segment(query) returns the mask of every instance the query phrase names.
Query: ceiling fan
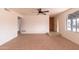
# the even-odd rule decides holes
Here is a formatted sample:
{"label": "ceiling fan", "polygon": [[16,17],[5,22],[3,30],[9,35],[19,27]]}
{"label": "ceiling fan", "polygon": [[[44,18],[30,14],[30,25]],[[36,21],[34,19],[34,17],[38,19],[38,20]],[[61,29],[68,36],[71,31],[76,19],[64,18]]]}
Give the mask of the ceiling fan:
{"label": "ceiling fan", "polygon": [[40,7],[38,10],[37,8],[38,14],[38,15],[41,14],[46,15],[47,12],[49,12],[49,10],[43,11]]}

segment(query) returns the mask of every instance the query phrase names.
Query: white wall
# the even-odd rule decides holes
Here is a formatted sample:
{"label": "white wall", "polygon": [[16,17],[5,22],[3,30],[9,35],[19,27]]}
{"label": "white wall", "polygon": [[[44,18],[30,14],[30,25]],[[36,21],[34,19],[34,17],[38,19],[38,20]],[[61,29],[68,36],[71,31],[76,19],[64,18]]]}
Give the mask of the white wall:
{"label": "white wall", "polygon": [[21,28],[22,32],[23,33],[27,33],[25,34],[32,33],[30,34],[35,33],[45,33],[49,32],[49,16],[47,15],[24,15],[24,19],[22,21],[22,30]]}
{"label": "white wall", "polygon": [[14,38],[17,36],[17,29],[18,31],[17,24],[17,14],[12,13],[14,12],[8,11],[3,10],[5,9],[0,9],[0,45],[1,45]]}
{"label": "white wall", "polygon": [[70,14],[78,10],[79,10],[79,9],[74,9],[76,8],[72,9],[71,9],[62,13],[55,17],[55,20],[56,18],[59,24],[58,28],[59,26],[59,30],[58,30],[62,35],[63,36],[68,39],[78,44],[79,44],[79,32],[70,32],[66,30],[66,22],[68,14]]}

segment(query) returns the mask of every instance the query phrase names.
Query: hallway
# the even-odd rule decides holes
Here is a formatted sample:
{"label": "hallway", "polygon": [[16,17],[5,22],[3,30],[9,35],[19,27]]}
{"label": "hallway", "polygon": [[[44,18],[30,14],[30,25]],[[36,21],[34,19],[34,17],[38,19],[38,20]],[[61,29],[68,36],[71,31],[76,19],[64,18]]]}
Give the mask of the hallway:
{"label": "hallway", "polygon": [[58,36],[51,36],[51,37],[46,34],[22,34],[24,35],[19,35],[18,37],[13,40],[12,40],[5,44],[1,46],[0,45],[0,50],[75,50],[73,49],[78,50],[79,48],[79,46],[76,44],[62,37]]}

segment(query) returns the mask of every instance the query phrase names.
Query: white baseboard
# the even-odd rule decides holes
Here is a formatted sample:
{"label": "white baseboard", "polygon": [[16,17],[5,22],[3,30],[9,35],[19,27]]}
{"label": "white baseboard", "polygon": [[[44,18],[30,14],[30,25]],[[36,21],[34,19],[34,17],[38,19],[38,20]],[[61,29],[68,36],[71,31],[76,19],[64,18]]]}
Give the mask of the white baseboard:
{"label": "white baseboard", "polygon": [[47,34],[49,32],[37,33],[31,33],[25,32],[21,32],[21,34]]}
{"label": "white baseboard", "polygon": [[51,36],[56,36],[61,34],[58,32],[49,32],[48,35]]}
{"label": "white baseboard", "polygon": [[17,37],[19,35],[15,34],[12,36],[11,36],[4,41],[0,42],[0,46],[4,44]]}

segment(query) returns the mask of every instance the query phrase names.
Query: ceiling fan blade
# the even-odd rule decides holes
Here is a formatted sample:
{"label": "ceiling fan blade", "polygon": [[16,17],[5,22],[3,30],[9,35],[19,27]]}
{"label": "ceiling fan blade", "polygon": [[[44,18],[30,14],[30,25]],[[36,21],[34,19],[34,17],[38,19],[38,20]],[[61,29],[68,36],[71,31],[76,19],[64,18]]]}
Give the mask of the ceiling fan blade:
{"label": "ceiling fan blade", "polygon": [[38,13],[37,15],[41,14],[46,15],[46,13],[42,12],[43,13]]}
{"label": "ceiling fan blade", "polygon": [[48,10],[46,11],[42,11],[45,12],[50,12]]}

